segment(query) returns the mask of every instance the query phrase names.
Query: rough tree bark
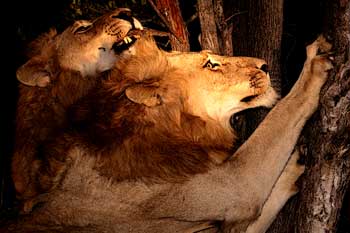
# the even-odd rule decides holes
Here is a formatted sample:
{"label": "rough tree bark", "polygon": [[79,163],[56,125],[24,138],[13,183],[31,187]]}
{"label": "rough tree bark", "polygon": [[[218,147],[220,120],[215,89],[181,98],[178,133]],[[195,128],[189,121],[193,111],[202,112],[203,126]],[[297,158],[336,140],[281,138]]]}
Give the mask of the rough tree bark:
{"label": "rough tree bark", "polygon": [[224,13],[224,1],[222,0],[213,0],[214,8],[215,20],[219,36],[219,42],[220,54],[230,56],[234,55],[233,54],[232,35],[233,29],[233,24],[229,22],[231,16],[227,18]]}
{"label": "rough tree bark", "polygon": [[198,0],[197,5],[199,18],[201,27],[200,42],[202,49],[214,51],[212,52],[219,54],[220,52],[218,36],[215,21],[215,17],[214,13],[213,2],[210,0]]}
{"label": "rough tree bark", "polygon": [[173,50],[182,51],[189,51],[190,49],[188,34],[187,28],[182,17],[180,8],[178,0],[155,0],[155,2],[152,0],[147,0],[152,6],[172,34],[170,36],[170,40],[171,46]]}
{"label": "rough tree bark", "polygon": [[306,128],[303,135],[303,142],[306,146],[306,171],[303,177],[300,193],[282,212],[269,231],[279,233],[289,232],[308,233],[327,233],[336,232],[339,217],[344,195],[348,187],[350,176],[350,0],[324,0],[324,31],[334,38],[333,45],[334,43],[335,58],[334,62],[335,68],[331,75],[330,79],[321,94],[320,109]]}
{"label": "rough tree bark", "polygon": [[233,26],[225,16],[223,8],[224,8],[224,4],[223,0],[197,0],[197,9],[200,22],[201,30],[200,42],[202,49],[210,50],[218,54],[232,56],[233,52],[232,41],[232,34]]}

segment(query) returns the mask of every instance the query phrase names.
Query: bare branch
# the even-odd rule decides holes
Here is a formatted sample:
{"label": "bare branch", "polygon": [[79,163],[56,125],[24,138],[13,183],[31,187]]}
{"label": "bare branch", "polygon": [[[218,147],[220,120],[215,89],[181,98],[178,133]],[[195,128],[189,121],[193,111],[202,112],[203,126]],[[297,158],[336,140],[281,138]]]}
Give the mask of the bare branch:
{"label": "bare branch", "polygon": [[226,19],[225,20],[226,24],[227,23],[235,17],[241,15],[241,14],[245,14],[249,12],[247,11],[239,11],[241,12],[237,12],[233,14]]}

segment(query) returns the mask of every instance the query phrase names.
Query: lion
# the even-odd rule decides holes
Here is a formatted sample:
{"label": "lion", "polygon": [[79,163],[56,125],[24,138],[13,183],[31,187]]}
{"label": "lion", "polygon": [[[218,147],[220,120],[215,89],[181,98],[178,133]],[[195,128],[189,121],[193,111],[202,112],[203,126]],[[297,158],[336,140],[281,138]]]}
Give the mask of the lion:
{"label": "lion", "polygon": [[94,88],[102,80],[103,73],[111,69],[115,63],[123,54],[123,48],[132,44],[132,38],[128,37],[127,33],[132,30],[142,29],[140,22],[131,16],[131,10],[124,8],[120,8],[93,21],[79,20],[59,34],[54,29],[42,35],[32,43],[29,52],[30,59],[17,70],[17,78],[20,82],[19,89],[19,97],[16,116],[16,128],[15,149],[12,162],[12,175],[18,199],[27,199],[35,195],[36,180],[33,176],[38,165],[34,162],[39,155],[42,145],[56,136],[66,125],[66,112],[69,107]]}
{"label": "lion", "polygon": [[[307,48],[307,58],[300,76],[290,93],[276,104],[278,96],[271,85],[265,61],[256,58],[219,56],[208,51],[196,52],[166,52],[159,49],[151,38],[138,38],[133,47],[133,55],[118,62],[100,88],[75,105],[71,113],[74,131],[67,132],[51,144],[45,157],[50,171],[54,171],[58,162],[49,160],[59,157],[65,171],[58,182],[55,172],[43,174],[59,184],[47,194],[47,200],[32,212],[30,218],[20,229],[72,229],[81,232],[189,232],[210,231],[260,233],[266,230],[286,201],[297,192],[295,182],[305,169],[297,163],[298,153],[293,151],[299,135],[305,123],[317,108],[320,89],[327,79],[327,72],[333,68],[327,54],[331,47],[322,36]],[[252,135],[236,152],[232,152],[235,134],[230,125],[230,117],[243,110],[263,106],[273,108]],[[317,50],[323,50],[325,54],[318,55]]]}

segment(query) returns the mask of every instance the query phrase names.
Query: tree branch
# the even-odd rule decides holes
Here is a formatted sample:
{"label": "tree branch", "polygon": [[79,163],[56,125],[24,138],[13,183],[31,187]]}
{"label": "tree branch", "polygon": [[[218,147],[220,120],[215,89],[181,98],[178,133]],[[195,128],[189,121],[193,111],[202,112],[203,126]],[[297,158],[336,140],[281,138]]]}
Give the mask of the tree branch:
{"label": "tree branch", "polygon": [[174,37],[181,43],[183,43],[183,41],[177,36],[175,31],[173,29],[171,25],[168,21],[158,9],[154,2],[152,1],[154,0],[148,0],[149,3],[160,18],[163,22]]}
{"label": "tree branch", "polygon": [[153,0],[148,0],[149,3],[167,27],[172,34],[172,36],[170,36],[170,40],[173,50],[184,51],[189,51],[190,47],[189,45],[188,34],[186,26],[183,20],[179,6],[178,0],[156,0],[156,4]]}

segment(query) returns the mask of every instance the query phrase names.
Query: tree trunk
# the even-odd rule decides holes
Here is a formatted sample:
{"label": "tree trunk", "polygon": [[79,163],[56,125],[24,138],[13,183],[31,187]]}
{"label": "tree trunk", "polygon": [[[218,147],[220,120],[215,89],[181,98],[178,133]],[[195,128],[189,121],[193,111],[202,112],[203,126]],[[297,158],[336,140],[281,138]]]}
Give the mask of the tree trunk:
{"label": "tree trunk", "polygon": [[325,233],[336,232],[337,225],[344,196],[347,189],[350,177],[350,71],[350,4],[349,0],[324,0],[323,10],[328,11],[323,14],[324,30],[334,38],[333,45],[334,43],[335,58],[334,63],[335,67],[328,82],[321,93],[320,108],[304,131],[302,140],[306,147],[305,155],[306,165],[306,171],[301,182],[301,190],[297,197],[292,200],[284,209],[268,232],[285,233],[283,232],[314,233]]}
{"label": "tree trunk", "polygon": [[274,87],[280,92],[281,76],[281,47],[283,23],[283,0],[240,0],[235,7],[238,7],[239,12],[247,12],[238,16],[239,23],[234,34],[234,54],[240,56],[247,56],[258,57],[266,60],[269,66],[269,71]]}
{"label": "tree trunk", "polygon": [[197,9],[200,22],[201,31],[200,40],[201,48],[204,50],[210,50],[215,53],[223,55],[232,56],[233,52],[232,43],[232,32],[233,26],[226,19],[223,8],[224,8],[224,4],[223,0],[197,0]]}
{"label": "tree trunk", "polygon": [[222,0],[213,0],[214,8],[215,20],[218,31],[219,41],[220,54],[230,56],[234,55],[233,54],[232,35],[233,29],[233,25],[230,21],[228,17],[227,19],[224,13],[224,1]]}
{"label": "tree trunk", "polygon": [[[269,72],[273,86],[280,94],[281,84],[281,49],[283,22],[283,0],[239,0],[231,4],[235,12],[242,12],[237,17],[238,22],[233,34],[234,54],[236,56],[248,56],[261,58],[266,60],[269,67]],[[240,138],[245,141],[266,115],[268,111],[263,109],[258,111],[247,112],[245,119],[240,119],[234,123],[240,133]]]}
{"label": "tree trunk", "polygon": [[147,0],[152,6],[162,20],[166,25],[171,33],[170,40],[172,50],[181,51],[189,51],[190,48],[187,29],[183,19],[181,13],[178,0],[155,0],[155,4],[152,0]]}
{"label": "tree trunk", "polygon": [[202,49],[209,50],[213,51],[215,53],[220,54],[219,42],[218,37],[215,21],[215,19],[213,3],[211,0],[198,0],[197,3],[199,20],[200,20],[201,29],[200,42]]}

